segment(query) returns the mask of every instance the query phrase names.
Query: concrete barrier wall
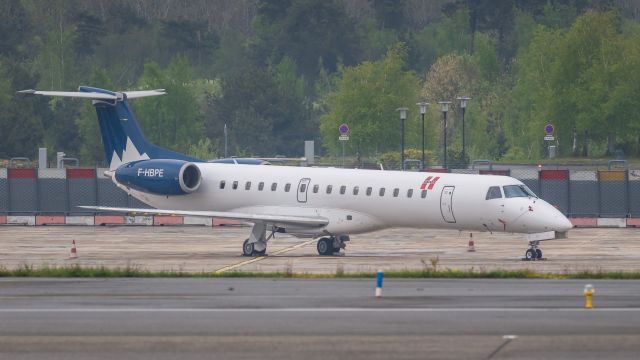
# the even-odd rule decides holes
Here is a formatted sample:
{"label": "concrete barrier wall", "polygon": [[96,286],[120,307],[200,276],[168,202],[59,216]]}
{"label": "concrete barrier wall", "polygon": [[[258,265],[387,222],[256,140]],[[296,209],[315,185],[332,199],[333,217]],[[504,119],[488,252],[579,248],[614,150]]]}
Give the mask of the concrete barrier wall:
{"label": "concrete barrier wall", "polygon": [[37,170],[28,168],[24,169],[7,169],[8,173],[10,212],[13,213],[34,213],[38,211],[38,195],[36,171]]}
{"label": "concrete barrier wall", "polygon": [[628,174],[629,200],[629,211],[631,217],[636,217],[640,218],[640,170],[630,170]]}
{"label": "concrete barrier wall", "polygon": [[543,199],[556,207],[564,213],[569,213],[570,204],[569,203],[569,170],[541,170],[539,174],[540,191],[539,196]]}
{"label": "concrete barrier wall", "polygon": [[[8,213],[10,209],[9,189],[9,185],[7,175],[7,168],[0,168],[0,213]],[[5,221],[6,223],[6,216]]]}
{"label": "concrete barrier wall", "polygon": [[616,171],[598,171],[599,196],[600,210],[599,217],[611,217],[615,218],[620,217],[626,217],[629,213],[627,183],[627,172],[615,170]]}
{"label": "concrete barrier wall", "polygon": [[[596,171],[571,171],[569,184],[570,184],[569,192],[570,202],[570,211],[569,215],[576,217],[581,217],[585,216],[590,217],[597,217],[600,211],[599,208],[599,201],[597,198],[598,191],[598,176]],[[591,196],[587,196],[586,194],[592,194]]]}
{"label": "concrete barrier wall", "polygon": [[69,211],[76,213],[93,213],[93,211],[79,208],[76,206],[93,206],[97,205],[97,195],[96,174],[95,169],[77,169],[67,168],[67,179],[69,198]]}
{"label": "concrete barrier wall", "polygon": [[69,211],[68,202],[68,189],[66,173],[65,169],[38,169],[38,209],[39,213],[59,213],[64,214]]}
{"label": "concrete barrier wall", "polygon": [[113,183],[112,179],[103,174],[109,169],[103,168],[98,168],[96,171],[97,201],[101,206],[114,207],[128,207],[128,195],[124,191],[120,189]]}

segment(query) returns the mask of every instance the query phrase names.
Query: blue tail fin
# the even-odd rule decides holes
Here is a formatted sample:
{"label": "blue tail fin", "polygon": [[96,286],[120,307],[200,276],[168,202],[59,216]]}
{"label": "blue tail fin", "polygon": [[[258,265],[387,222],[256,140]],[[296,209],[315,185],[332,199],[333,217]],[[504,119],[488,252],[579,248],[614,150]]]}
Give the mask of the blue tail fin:
{"label": "blue tail fin", "polygon": [[[98,93],[114,96],[116,100],[108,99],[93,99],[93,104],[96,109],[106,158],[109,163],[110,170],[114,170],[122,164],[137,160],[150,159],[174,159],[190,161],[201,161],[191,157],[153,145],[145,138],[128,104],[127,94],[131,94],[131,98],[135,92],[127,93],[118,93],[111,91],[92,87],[80,86],[79,91],[85,93]],[[145,95],[134,96],[139,98]]]}

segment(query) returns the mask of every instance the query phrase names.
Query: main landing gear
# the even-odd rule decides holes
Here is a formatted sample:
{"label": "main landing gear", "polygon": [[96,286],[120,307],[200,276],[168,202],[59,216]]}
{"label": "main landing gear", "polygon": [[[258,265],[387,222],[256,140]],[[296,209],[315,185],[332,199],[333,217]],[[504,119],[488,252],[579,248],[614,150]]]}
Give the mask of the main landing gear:
{"label": "main landing gear", "polygon": [[531,261],[538,260],[543,260],[543,254],[540,248],[539,247],[539,241],[530,241],[529,244],[529,249],[527,249],[525,253],[525,257],[523,260]]}
{"label": "main landing gear", "polygon": [[268,240],[274,236],[275,231],[273,231],[269,237],[266,237],[266,233],[267,227],[264,222],[255,222],[250,237],[244,241],[243,246],[243,256],[264,256],[266,253],[267,244]]}
{"label": "main landing gear", "polygon": [[[254,257],[266,255],[267,243],[274,235],[277,232],[283,232],[283,229],[277,227],[273,227],[269,236],[266,235],[267,229],[267,225],[263,222],[255,222],[254,224],[249,238],[244,241],[243,246],[243,256],[252,256]],[[350,240],[349,235],[338,235],[336,236],[324,237],[318,240],[317,245],[318,254],[325,256],[337,255],[341,249],[346,249],[346,242]]]}
{"label": "main landing gear", "polygon": [[324,237],[318,240],[317,245],[317,250],[320,256],[328,256],[337,255],[341,250],[346,248],[346,242],[350,240],[349,235],[340,235],[336,236]]}

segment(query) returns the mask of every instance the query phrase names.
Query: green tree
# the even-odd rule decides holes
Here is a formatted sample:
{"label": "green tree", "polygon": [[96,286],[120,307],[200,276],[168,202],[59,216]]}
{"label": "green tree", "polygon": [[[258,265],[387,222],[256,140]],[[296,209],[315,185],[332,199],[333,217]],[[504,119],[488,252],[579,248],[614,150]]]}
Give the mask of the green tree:
{"label": "green tree", "polygon": [[311,103],[304,95],[305,82],[303,78],[296,76],[296,66],[290,58],[286,57],[276,65],[272,65],[266,70],[253,66],[233,72],[222,80],[222,96],[211,98],[207,118],[207,134],[219,143],[223,143],[225,123],[228,130],[229,145],[232,155],[247,154],[270,156],[278,154],[296,156],[301,154],[304,140],[317,138],[314,130],[317,126],[311,116]]}
{"label": "green tree", "polygon": [[389,50],[384,58],[376,62],[364,62],[358,66],[342,68],[335,84],[335,90],[329,93],[327,98],[328,112],[320,118],[320,127],[324,146],[334,154],[341,152],[341,145],[338,140],[338,128],[341,123],[347,123],[350,128],[350,140],[348,144],[350,153],[358,152],[362,155],[373,155],[399,148],[400,136],[397,107],[412,107],[407,120],[407,146],[418,143],[417,118],[414,105],[419,99],[420,86],[417,77],[411,72],[404,71],[403,67],[407,54],[406,45],[396,44]]}
{"label": "green tree", "polygon": [[192,71],[185,57],[178,56],[171,62],[167,68],[163,69],[156,63],[152,61],[146,61],[144,73],[139,81],[139,87],[145,89],[152,89],[161,88],[166,90],[169,96],[146,98],[132,102],[137,117],[146,136],[153,142],[160,146],[166,147],[181,152],[186,152],[192,144],[197,143],[204,135],[204,124],[192,81]]}
{"label": "green tree", "polygon": [[[105,154],[96,113],[94,106],[88,101],[84,101],[78,115],[75,119],[75,125],[78,129],[79,143],[79,153],[81,161],[87,165],[106,164],[107,159],[104,157],[112,154]],[[112,82],[105,69],[96,66],[93,68],[89,84],[92,86],[106,89],[115,90]]]}
{"label": "green tree", "polygon": [[318,72],[318,61],[322,57],[324,65],[329,72],[334,72],[340,63],[350,65],[355,63],[359,58],[359,43],[353,22],[346,13],[342,2],[337,0],[300,0],[279,2],[265,1],[259,1],[254,26],[257,35],[251,42],[252,54],[256,64],[269,60],[273,63],[279,63],[283,56],[287,56],[294,60],[297,65],[299,72],[313,83]]}

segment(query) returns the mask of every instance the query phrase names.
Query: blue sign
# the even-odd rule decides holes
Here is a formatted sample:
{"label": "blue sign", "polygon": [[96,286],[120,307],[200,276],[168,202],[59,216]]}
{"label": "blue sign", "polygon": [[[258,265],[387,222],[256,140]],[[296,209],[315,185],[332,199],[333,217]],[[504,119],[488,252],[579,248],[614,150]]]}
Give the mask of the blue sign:
{"label": "blue sign", "polygon": [[346,135],[348,133],[349,129],[348,125],[344,123],[339,126],[339,131],[341,135]]}

